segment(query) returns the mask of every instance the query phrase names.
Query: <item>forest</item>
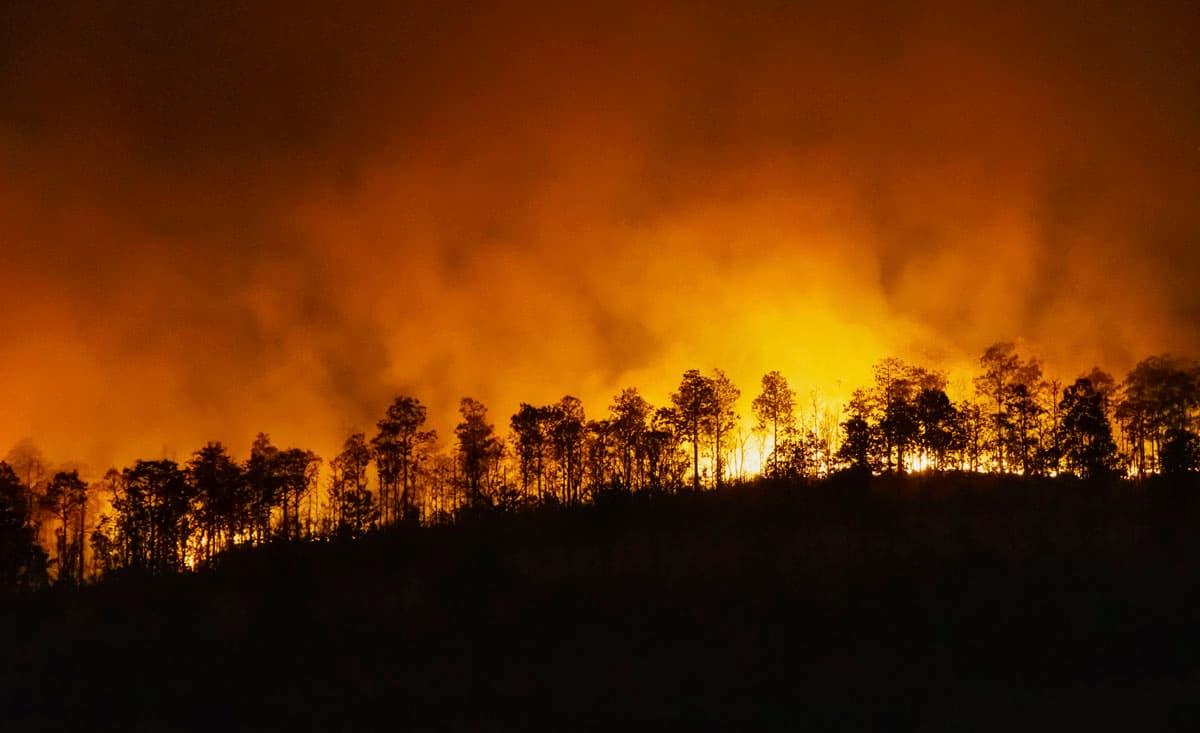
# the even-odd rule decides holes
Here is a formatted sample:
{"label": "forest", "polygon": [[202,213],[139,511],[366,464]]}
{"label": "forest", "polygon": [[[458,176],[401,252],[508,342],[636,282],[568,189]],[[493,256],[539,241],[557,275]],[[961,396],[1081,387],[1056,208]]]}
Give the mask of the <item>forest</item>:
{"label": "forest", "polygon": [[241,462],[220,442],[201,446],[183,466],[171,460],[140,460],[90,481],[76,470],[49,471],[36,446],[27,441],[15,447],[0,468],[0,586],[6,592],[89,583],[118,572],[165,574],[201,568],[234,549],[270,543],[354,538],[391,525],[445,525],[478,511],[520,512],[539,507],[582,504],[612,493],[672,494],[768,480],[802,486],[845,471],[874,475],[954,473],[1140,481],[1155,475],[1186,476],[1200,471],[1200,366],[1164,355],[1143,359],[1120,381],[1098,368],[1067,382],[1044,374],[1038,359],[1021,355],[1013,344],[1001,341],[980,355],[973,393],[952,401],[944,373],[889,358],[874,364],[874,383],[855,391],[839,416],[827,408],[804,409],[796,390],[778,370],[764,375],[750,404],[749,422],[738,412],[742,391],[721,371],[686,370],[666,406],[654,407],[633,387],[619,392],[603,417],[587,418],[582,401],[569,395],[550,405],[521,404],[501,434],[480,402],[464,397],[451,445],[442,448],[419,399],[402,395],[388,405],[373,434],[353,433],[327,464],[309,449],[277,447],[261,432]]}
{"label": "forest", "polygon": [[1194,730],[1200,717],[1200,21],[1199,0],[1068,2],[685,0],[341,2],[9,0],[0,12],[0,731],[599,730]]}
{"label": "forest", "polygon": [[9,662],[0,678],[0,703],[11,730],[58,729],[83,719],[132,730],[372,729],[387,720],[433,729],[514,729],[580,723],[609,727],[629,722],[770,727],[784,721],[834,727],[997,730],[1127,726],[1172,729],[1195,717],[1200,668],[1192,651],[1200,623],[1200,454],[1195,437],[1200,375],[1194,363],[1168,357],[1146,358],[1119,381],[1097,369],[1066,384],[1044,375],[1037,361],[1001,342],[981,355],[972,395],[952,401],[940,373],[887,358],[838,415],[807,413],[783,374],[767,372],[741,421],[738,388],[721,372],[686,371],[665,406],[654,408],[632,388],[619,393],[603,418],[587,419],[579,399],[519,407],[502,437],[481,403],[465,398],[451,448],[442,450],[418,399],[402,395],[388,406],[373,435],[353,433],[327,465],[305,448],[279,448],[259,434],[243,462],[217,442],[200,447],[185,464],[147,459],[89,482],[76,471],[45,472],[32,445],[21,445],[0,468],[5,602],[0,605],[0,646]]}

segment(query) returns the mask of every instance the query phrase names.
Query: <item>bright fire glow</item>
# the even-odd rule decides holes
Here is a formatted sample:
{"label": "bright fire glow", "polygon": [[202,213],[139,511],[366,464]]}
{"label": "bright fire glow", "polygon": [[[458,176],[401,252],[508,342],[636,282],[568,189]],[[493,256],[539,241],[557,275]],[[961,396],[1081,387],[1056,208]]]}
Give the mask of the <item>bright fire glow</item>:
{"label": "bright fire glow", "polygon": [[[631,385],[660,407],[688,368],[723,368],[741,389],[744,416],[763,372],[778,369],[802,396],[817,387],[836,404],[872,381],[871,364],[888,355],[936,368],[971,367],[990,342],[1021,338],[1059,375],[1100,366],[1120,374],[1144,354],[1197,352],[1199,183],[1187,130],[1196,129],[1195,12],[1186,2],[1133,13],[1114,44],[1087,13],[998,12],[970,2],[936,13],[893,13],[869,23],[853,5],[748,1],[733,15],[713,3],[550,3],[533,17],[506,6],[448,13],[441,3],[347,3],[308,45],[310,14],[192,12],[189,2],[153,15],[113,9],[99,34],[85,22],[64,24],[51,3],[23,3],[0,63],[0,108],[0,245],[3,255],[0,451],[32,436],[53,463],[80,461],[95,475],[140,458],[186,458],[208,440],[221,440],[243,456],[256,432],[331,458],[349,433],[370,429],[396,394],[419,396],[448,448],[463,395],[481,400],[502,432],[521,402],[544,405],[570,394],[582,399],[590,418],[602,418],[614,394]],[[757,473],[766,454],[746,448],[741,471]]]}

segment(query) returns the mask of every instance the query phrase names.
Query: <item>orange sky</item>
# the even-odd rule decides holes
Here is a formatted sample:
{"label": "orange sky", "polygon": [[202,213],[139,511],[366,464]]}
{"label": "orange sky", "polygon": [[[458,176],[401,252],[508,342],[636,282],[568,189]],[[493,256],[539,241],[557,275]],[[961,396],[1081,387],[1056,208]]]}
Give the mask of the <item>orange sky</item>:
{"label": "orange sky", "polygon": [[207,439],[222,439],[243,454],[257,430],[328,455],[348,431],[369,429],[394,394],[408,391],[427,403],[441,433],[448,436],[459,396],[477,396],[503,427],[519,401],[545,402],[576,393],[594,417],[628,384],[660,405],[685,368],[723,366],[751,398],[762,372],[779,368],[800,388],[837,396],[868,380],[871,362],[890,353],[935,366],[969,365],[989,342],[1017,338],[1068,376],[1097,362],[1119,373],[1151,352],[1197,353],[1200,294],[1200,18],[1187,3],[965,9],[960,4],[838,3],[836,10],[810,11],[792,3],[433,3],[398,10],[397,3],[299,3],[285,15],[236,3],[49,3],[10,3],[0,10],[0,450],[30,435],[55,459],[79,458],[94,468],[167,453],[181,459]]}

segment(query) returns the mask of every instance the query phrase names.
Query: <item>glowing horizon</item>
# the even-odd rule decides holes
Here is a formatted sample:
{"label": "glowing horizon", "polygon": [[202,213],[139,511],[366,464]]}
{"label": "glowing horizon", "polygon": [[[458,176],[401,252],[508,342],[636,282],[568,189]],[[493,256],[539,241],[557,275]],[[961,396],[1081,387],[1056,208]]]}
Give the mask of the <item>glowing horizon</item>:
{"label": "glowing horizon", "polygon": [[1064,379],[1097,365],[1119,375],[1152,353],[1200,354],[1198,160],[1200,69],[1189,54],[1198,18],[1175,7],[1112,6],[1072,14],[1031,3],[1003,10],[921,4],[815,9],[769,3],[622,3],[411,9],[299,2],[285,16],[263,6],[227,14],[201,3],[145,17],[131,6],[66,24],[44,7],[0,10],[6,53],[0,55],[0,243],[6,280],[0,291],[0,452],[29,436],[55,461],[81,461],[97,473],[140,457],[186,456],[211,439],[242,455],[259,431],[330,458],[348,433],[370,430],[394,395],[418,396],[446,444],[461,396],[481,399],[501,432],[520,403],[545,404],[575,394],[595,418],[625,386],[663,406],[684,370],[722,368],[741,389],[744,416],[763,372],[780,370],[803,396],[815,389],[834,405],[871,380],[871,364],[890,355],[951,374],[951,390],[967,388],[979,355],[992,342],[1013,340]]}

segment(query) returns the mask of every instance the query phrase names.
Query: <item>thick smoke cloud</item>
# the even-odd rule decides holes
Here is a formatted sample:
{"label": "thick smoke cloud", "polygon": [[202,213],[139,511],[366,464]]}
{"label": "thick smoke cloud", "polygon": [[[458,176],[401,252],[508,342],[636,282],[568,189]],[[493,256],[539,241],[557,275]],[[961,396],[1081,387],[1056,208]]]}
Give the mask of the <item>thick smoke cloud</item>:
{"label": "thick smoke cloud", "polygon": [[1193,44],[1200,21],[1187,5],[980,9],[887,3],[813,12],[791,3],[401,4],[294,3],[284,12],[261,3],[14,3],[0,11],[0,245],[3,251],[0,447],[32,434],[52,455],[80,457],[95,466],[165,453],[179,458],[212,437],[243,447],[258,430],[327,453],[350,430],[368,428],[393,394],[410,391],[428,403],[444,435],[464,393],[484,399],[502,426],[519,401],[550,401],[570,391],[599,413],[619,388],[633,383],[660,404],[683,368],[721,365],[750,393],[763,370],[780,368],[801,386],[837,396],[868,378],[870,362],[889,353],[954,369],[968,364],[991,341],[1018,338],[1068,375],[1097,363],[1119,371],[1151,352],[1196,353],[1200,271],[1200,61]]}

